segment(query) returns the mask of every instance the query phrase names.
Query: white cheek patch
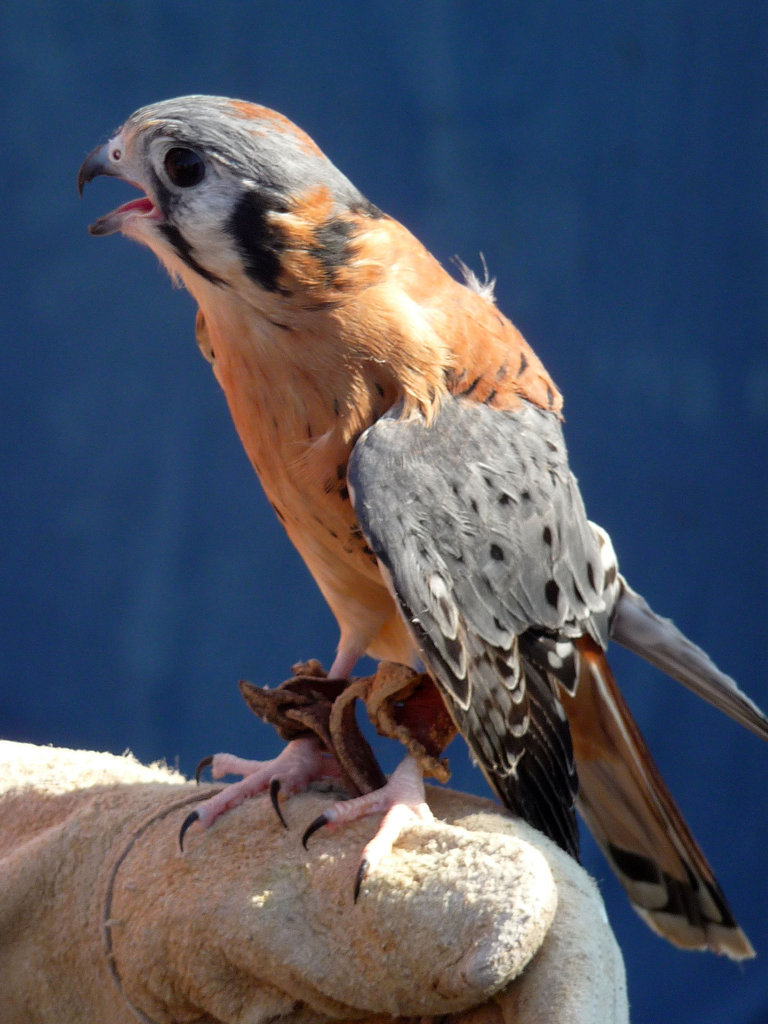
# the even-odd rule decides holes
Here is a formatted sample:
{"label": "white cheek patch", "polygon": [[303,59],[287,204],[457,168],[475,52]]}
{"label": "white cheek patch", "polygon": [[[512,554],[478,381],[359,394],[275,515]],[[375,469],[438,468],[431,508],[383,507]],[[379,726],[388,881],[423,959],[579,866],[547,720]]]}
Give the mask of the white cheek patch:
{"label": "white cheek patch", "polygon": [[196,260],[211,273],[225,281],[231,281],[238,277],[242,270],[242,260],[234,240],[227,228],[232,208],[232,199],[221,183],[216,183],[215,187],[210,187],[207,181],[200,186],[191,189],[178,200],[173,210],[173,218],[184,238],[191,248]]}

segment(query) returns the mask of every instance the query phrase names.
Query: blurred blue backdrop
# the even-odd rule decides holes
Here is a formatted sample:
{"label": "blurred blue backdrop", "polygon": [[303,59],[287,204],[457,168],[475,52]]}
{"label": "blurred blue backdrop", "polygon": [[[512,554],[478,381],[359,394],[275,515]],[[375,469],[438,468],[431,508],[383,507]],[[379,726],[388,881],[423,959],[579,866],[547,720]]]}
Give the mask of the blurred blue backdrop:
{"label": "blurred blue backdrop", "polygon": [[[498,302],[526,334],[565,392],[569,447],[590,515],[611,531],[625,574],[659,611],[670,615],[766,708],[768,702],[765,665],[768,579],[768,5],[745,3],[458,3],[14,3],[2,16],[2,286],[3,317],[0,575],[0,734],[15,739],[165,758],[189,773],[200,756],[221,748],[253,756],[277,750],[275,738],[249,715],[235,688],[238,678],[277,684],[300,657],[333,658],[334,622],[266,504],[229,421],[222,395],[194,345],[192,300],[172,288],[150,254],[119,238],[91,240],[85,225],[124,199],[125,188],[101,179],[78,204],[74,176],[84,155],[141,104],[183,93],[212,91],[277,107],[305,128],[371,200],[406,223],[445,264],[456,254],[479,269],[481,251],[497,281]],[[586,864],[599,879],[626,959],[634,1023],[764,1024],[768,1017],[768,748],[646,666],[618,651],[612,661],[649,744],[761,958],[741,968],[709,956],[679,953],[653,936],[634,915],[593,846],[586,844]],[[454,745],[455,784],[486,794],[483,780]]]}

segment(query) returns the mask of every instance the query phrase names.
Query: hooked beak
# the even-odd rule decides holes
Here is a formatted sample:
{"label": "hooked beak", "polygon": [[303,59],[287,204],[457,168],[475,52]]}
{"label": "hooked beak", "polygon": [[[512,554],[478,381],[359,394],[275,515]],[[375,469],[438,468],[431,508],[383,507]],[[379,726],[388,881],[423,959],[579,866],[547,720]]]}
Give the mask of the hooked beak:
{"label": "hooked beak", "polygon": [[[132,215],[146,216],[156,220],[162,218],[149,196],[143,195],[142,197],[125,204],[101,217],[89,226],[89,234],[96,236],[103,236],[111,234],[122,229],[127,220],[133,220]],[[78,193],[82,196],[84,186],[96,177],[101,175],[117,177],[126,180],[116,168],[110,158],[110,143],[108,142],[97,147],[88,155],[78,171],[77,180]]]}
{"label": "hooked beak", "polygon": [[117,176],[117,173],[110,163],[109,156],[108,143],[104,143],[93,150],[86,158],[79,170],[77,178],[78,195],[82,196],[84,186],[99,175],[106,175]]}

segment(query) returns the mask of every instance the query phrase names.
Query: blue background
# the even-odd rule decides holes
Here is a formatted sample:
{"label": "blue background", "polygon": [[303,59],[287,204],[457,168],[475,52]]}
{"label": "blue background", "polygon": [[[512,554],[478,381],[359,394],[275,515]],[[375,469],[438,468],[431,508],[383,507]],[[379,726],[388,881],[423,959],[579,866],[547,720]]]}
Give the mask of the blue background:
{"label": "blue background", "polygon": [[[255,757],[278,749],[274,737],[247,713],[234,685],[240,677],[276,684],[299,657],[333,658],[335,624],[267,506],[230,424],[223,398],[194,344],[192,300],[172,288],[150,254],[119,238],[90,240],[85,225],[129,196],[130,189],[100,178],[78,204],[74,176],[85,154],[143,103],[189,92],[224,93],[273,105],[303,126],[371,200],[406,223],[445,264],[456,254],[479,269],[481,251],[497,281],[498,303],[523,330],[565,392],[569,447],[590,515],[610,530],[625,574],[659,611],[670,615],[765,707],[768,604],[768,198],[768,5],[714,2],[450,3],[157,3],[5,3],[1,41],[2,309],[0,500],[0,733],[9,738],[165,758],[189,773],[200,756],[220,748]],[[652,935],[633,914],[593,846],[586,844],[586,865],[599,877],[627,965],[634,1022],[764,1023],[768,1018],[768,747],[620,650],[612,660],[642,730],[761,958],[741,968],[710,956],[679,953]],[[484,781],[454,746],[455,784],[485,794]]]}

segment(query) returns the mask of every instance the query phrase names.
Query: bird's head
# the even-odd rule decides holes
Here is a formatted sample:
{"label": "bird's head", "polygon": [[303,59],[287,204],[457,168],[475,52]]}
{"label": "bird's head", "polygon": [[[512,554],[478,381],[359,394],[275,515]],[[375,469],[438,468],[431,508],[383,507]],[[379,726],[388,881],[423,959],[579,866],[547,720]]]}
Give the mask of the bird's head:
{"label": "bird's head", "polygon": [[235,394],[237,366],[247,357],[251,373],[275,381],[290,363],[297,379],[335,389],[342,415],[333,411],[350,437],[374,418],[374,413],[403,397],[406,414],[416,407],[430,418],[452,380],[461,385],[455,352],[475,346],[489,375],[486,390],[472,382],[475,395],[498,395],[503,374],[512,389],[553,405],[555,390],[535,356],[526,346],[517,376],[506,375],[506,346],[525,344],[480,288],[469,289],[452,278],[406,228],[374,207],[325,156],[309,136],[282,115],[264,107],[224,97],[190,95],[140,108],[109,140],[92,151],[79,169],[78,189],[100,174],[119,178],[139,188],[143,194],[98,219],[89,229],[94,236],[120,232],[152,249],[174,278],[181,281],[199,304],[197,340],[229,396]]}
{"label": "bird's head", "polygon": [[100,218],[89,228],[94,236],[120,232],[150,247],[175,277],[180,277],[197,298],[206,287],[256,288],[285,296],[299,288],[328,287],[352,256],[360,219],[379,218],[380,214],[330,162],[308,135],[280,114],[257,105],[221,97],[194,95],[149,105],[135,112],[112,138],[92,151],[78,171],[78,190],[98,175],[116,176],[138,187],[144,194]]}

